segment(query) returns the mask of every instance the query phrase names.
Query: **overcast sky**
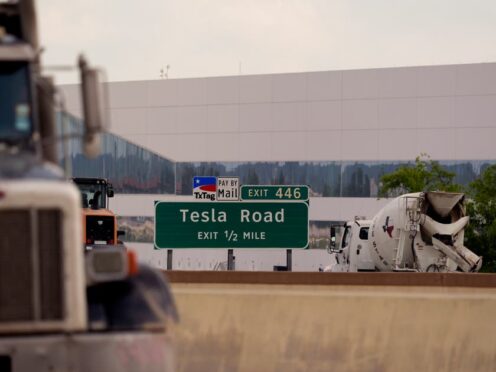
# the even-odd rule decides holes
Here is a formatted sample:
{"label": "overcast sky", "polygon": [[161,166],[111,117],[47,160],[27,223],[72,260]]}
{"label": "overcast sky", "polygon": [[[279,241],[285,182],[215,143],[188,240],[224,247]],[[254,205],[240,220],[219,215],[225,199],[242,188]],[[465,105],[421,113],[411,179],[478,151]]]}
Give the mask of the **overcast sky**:
{"label": "overcast sky", "polygon": [[[46,50],[43,57],[46,65],[75,64],[77,54],[83,51],[92,63],[104,67],[109,81],[160,79],[160,70],[170,64],[169,77],[174,78],[273,73],[400,66],[486,62],[496,62],[496,0],[231,0],[39,0],[37,3],[41,41]],[[75,82],[76,74],[56,74],[57,82]]]}

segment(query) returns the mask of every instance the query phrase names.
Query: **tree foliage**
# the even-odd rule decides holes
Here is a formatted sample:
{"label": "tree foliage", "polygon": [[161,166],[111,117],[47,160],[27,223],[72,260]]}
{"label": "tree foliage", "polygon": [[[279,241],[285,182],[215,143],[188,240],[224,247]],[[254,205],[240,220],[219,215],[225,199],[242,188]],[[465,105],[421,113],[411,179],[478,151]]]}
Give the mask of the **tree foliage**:
{"label": "tree foliage", "polygon": [[468,190],[469,199],[467,205],[467,213],[470,217],[470,223],[465,233],[465,244],[477,254],[483,256],[483,264],[482,271],[496,272],[496,164],[489,167],[482,173],[480,177],[471,183]]}
{"label": "tree foliage", "polygon": [[415,159],[415,163],[402,166],[395,171],[381,177],[381,184],[379,195],[385,197],[392,197],[411,192],[434,191],[445,191],[458,192],[465,191],[467,195],[467,214],[470,218],[470,222],[465,232],[465,245],[475,253],[483,257],[482,271],[491,272],[496,272],[496,164],[488,167],[481,174],[479,178],[472,182],[466,190],[461,186],[453,182],[455,174],[444,169],[438,162],[431,160],[427,154],[422,154]]}
{"label": "tree foliage", "polygon": [[459,191],[462,189],[460,185],[453,183],[455,173],[445,170],[438,162],[433,160],[426,154],[422,154],[416,157],[414,164],[401,165],[396,171],[382,176],[379,192],[379,197],[393,197],[407,193],[427,191]]}

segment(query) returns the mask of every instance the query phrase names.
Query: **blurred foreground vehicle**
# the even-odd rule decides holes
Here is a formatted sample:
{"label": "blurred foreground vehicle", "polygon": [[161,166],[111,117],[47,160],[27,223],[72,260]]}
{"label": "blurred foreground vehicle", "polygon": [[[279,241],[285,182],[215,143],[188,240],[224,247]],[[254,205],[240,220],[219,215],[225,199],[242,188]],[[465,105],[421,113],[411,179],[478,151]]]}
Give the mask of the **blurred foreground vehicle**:
{"label": "blurred foreground vehicle", "polygon": [[[38,371],[167,371],[173,368],[173,355],[170,336],[171,326],[178,318],[170,289],[161,274],[147,267],[138,265],[134,255],[116,242],[115,236],[90,250],[84,249],[81,221],[81,198],[78,188],[66,179],[58,164],[58,150],[64,137],[59,134],[55,122],[58,93],[51,79],[41,75],[34,3],[29,1],[0,2],[0,371],[5,372]],[[85,153],[92,157],[98,153],[99,133],[104,127],[104,110],[98,70],[89,67],[82,56],[79,61],[81,76],[85,128],[82,137]]]}

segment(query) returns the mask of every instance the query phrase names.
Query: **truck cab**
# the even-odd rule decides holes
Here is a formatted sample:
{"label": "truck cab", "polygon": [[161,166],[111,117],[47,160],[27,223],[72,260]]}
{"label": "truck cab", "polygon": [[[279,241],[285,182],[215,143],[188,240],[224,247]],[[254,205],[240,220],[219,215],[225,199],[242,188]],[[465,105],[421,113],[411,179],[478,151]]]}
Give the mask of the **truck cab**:
{"label": "truck cab", "polygon": [[331,264],[326,267],[324,271],[341,272],[375,271],[375,267],[370,254],[368,236],[371,224],[371,220],[359,219],[347,222],[342,225],[335,226],[331,226],[330,231],[331,243],[328,251],[331,255]]}
{"label": "truck cab", "polygon": [[35,58],[35,52],[31,46],[23,42],[19,37],[21,25],[15,17],[10,16],[11,5],[0,3],[0,123],[0,150],[4,156],[15,151],[22,150],[23,158],[35,156],[35,135],[39,127],[38,114],[38,108],[36,104],[37,92],[32,82],[33,66]]}
{"label": "truck cab", "polygon": [[18,53],[20,57],[24,56],[25,60],[10,61],[0,64],[0,137],[3,143],[12,145],[17,144],[24,144],[26,149],[32,137],[34,127],[33,118],[33,114],[34,108],[32,104],[32,88],[29,83],[29,77],[30,71],[28,62],[29,52],[22,52],[22,49],[14,45],[9,46],[2,46],[2,50],[11,49],[9,51]]}
{"label": "truck cab", "polygon": [[73,178],[73,182],[78,186],[81,196],[83,236],[83,243],[87,246],[102,244],[110,245],[119,244],[118,237],[123,233],[117,230],[117,223],[116,216],[109,208],[109,199],[114,196],[114,191],[112,185],[107,179],[101,178]]}

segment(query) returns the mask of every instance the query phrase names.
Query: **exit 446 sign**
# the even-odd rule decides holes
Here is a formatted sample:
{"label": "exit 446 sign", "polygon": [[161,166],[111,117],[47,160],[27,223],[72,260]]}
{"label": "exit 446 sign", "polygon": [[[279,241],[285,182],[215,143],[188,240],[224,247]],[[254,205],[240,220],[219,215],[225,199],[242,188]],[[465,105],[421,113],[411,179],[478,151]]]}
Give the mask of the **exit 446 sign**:
{"label": "exit 446 sign", "polygon": [[275,203],[259,202],[226,202],[206,203],[184,202],[156,202],[155,207],[155,248],[284,248],[288,249],[297,248],[306,248],[308,244],[308,205],[303,202],[279,202]]}
{"label": "exit 446 sign", "polygon": [[242,200],[269,200],[282,201],[286,200],[307,201],[309,196],[309,189],[307,185],[296,186],[274,185],[243,185],[241,188],[241,196]]}

